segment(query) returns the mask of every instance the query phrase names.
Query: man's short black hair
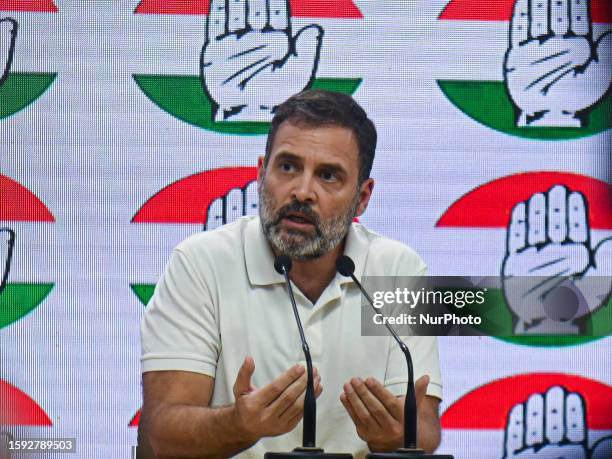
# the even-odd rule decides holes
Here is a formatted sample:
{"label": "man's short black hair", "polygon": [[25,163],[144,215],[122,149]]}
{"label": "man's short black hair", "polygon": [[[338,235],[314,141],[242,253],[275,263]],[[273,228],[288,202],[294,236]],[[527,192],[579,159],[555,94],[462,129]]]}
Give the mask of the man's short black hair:
{"label": "man's short black hair", "polygon": [[362,183],[369,178],[375,154],[377,135],[375,127],[361,106],[350,96],[345,94],[321,90],[305,90],[293,96],[278,106],[273,117],[267,139],[264,166],[267,166],[276,133],[280,125],[285,121],[298,125],[302,124],[311,127],[327,126],[332,125],[351,129],[355,135],[359,150],[359,170],[358,185]]}

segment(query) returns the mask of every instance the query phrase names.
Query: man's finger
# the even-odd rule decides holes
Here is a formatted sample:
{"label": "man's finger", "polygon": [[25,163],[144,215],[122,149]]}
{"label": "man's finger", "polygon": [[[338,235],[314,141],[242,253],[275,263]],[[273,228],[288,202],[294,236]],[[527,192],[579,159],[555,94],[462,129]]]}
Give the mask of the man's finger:
{"label": "man's finger", "polygon": [[397,403],[396,396],[386,389],[383,384],[374,378],[367,378],[366,383],[369,389],[374,395],[385,407],[394,419],[401,421],[403,417],[403,407],[399,407]]}
{"label": "man's finger", "polygon": [[524,409],[523,404],[517,404],[512,409],[509,415],[506,432],[506,457],[512,457],[516,451],[523,449],[523,440],[524,426],[523,421],[524,417],[523,415]]}
{"label": "man's finger", "polygon": [[567,395],[565,405],[565,415],[566,437],[571,442],[579,443],[584,441],[586,437],[584,415],[584,402],[580,394],[576,393],[571,393]]}
{"label": "man's finger", "polygon": [[292,384],[301,377],[305,372],[305,368],[300,365],[295,365],[289,369],[274,380],[269,384],[260,390],[260,395],[262,402],[265,406],[270,405],[275,400]]}
{"label": "man's finger", "polygon": [[514,7],[510,30],[510,42],[512,47],[517,47],[522,43],[528,40],[529,26],[529,5],[528,0],[517,0]]}
{"label": "man's finger", "polygon": [[210,5],[207,23],[207,41],[219,38],[227,33],[227,19],[226,0],[211,0]]}
{"label": "man's finger", "polygon": [[546,201],[543,193],[536,193],[528,200],[528,219],[527,223],[528,233],[528,242],[530,245],[534,245],[545,242],[546,235],[545,230]]}
{"label": "man's finger", "polygon": [[227,16],[228,20],[227,25],[229,33],[233,33],[244,30],[246,27],[246,0],[227,0],[228,10],[228,14]]}
{"label": "man's finger", "polygon": [[347,398],[347,402],[349,403],[353,410],[360,423],[364,425],[366,429],[371,430],[381,428],[377,422],[368,410],[355,391],[351,383],[344,384],[344,392]]}
{"label": "man's finger", "polygon": [[430,380],[429,375],[424,375],[418,379],[415,383],[415,396],[418,405],[423,400],[427,390]]}
{"label": "man's finger", "polygon": [[568,216],[569,236],[569,240],[576,243],[583,243],[587,241],[589,233],[588,224],[588,217],[587,208],[584,196],[578,192],[573,192],[569,194],[568,203]]}
{"label": "man's finger", "polygon": [[371,415],[382,429],[387,429],[395,419],[383,404],[370,390],[367,384],[359,379],[351,381],[353,388]]}
{"label": "man's finger", "polygon": [[276,30],[286,30],[289,26],[289,15],[290,13],[289,0],[269,0],[269,23],[270,27]]}
{"label": "man's finger", "polygon": [[564,432],[564,401],[565,395],[563,390],[560,386],[555,386],[548,390],[545,396],[545,411],[546,415],[545,430],[546,439],[551,443],[558,443],[563,440]]}
{"label": "man's finger", "polygon": [[585,36],[589,35],[591,31],[590,8],[590,0],[570,0],[571,17],[570,24],[570,31],[579,36]]}
{"label": "man's finger", "polygon": [[513,208],[512,213],[511,220],[507,236],[507,249],[509,254],[514,254],[525,247],[526,241],[526,203],[520,202]]}
{"label": "man's finger", "polygon": [[570,15],[568,14],[569,10],[568,4],[568,0],[551,0],[551,30],[555,35],[562,36],[568,33],[570,25]]}
{"label": "man's finger", "polygon": [[269,409],[279,417],[283,416],[286,411],[293,409],[292,413],[287,417],[292,417],[296,409],[303,410],[303,402],[307,386],[307,373],[304,373],[303,375],[292,383],[269,405]]}
{"label": "man's finger", "polygon": [[542,444],[544,440],[544,397],[540,394],[534,394],[529,397],[526,406],[526,410],[525,421],[526,425],[525,436],[525,443],[530,446]]}
{"label": "man's finger", "polygon": [[548,210],[547,214],[548,220],[548,238],[554,243],[561,243],[567,238],[567,222],[566,218],[567,204],[567,191],[565,187],[560,185],[557,185],[550,189],[548,193]]}
{"label": "man's finger", "polygon": [[254,360],[250,357],[246,357],[241,367],[238,372],[234,385],[233,389],[234,395],[236,399],[241,396],[245,394],[250,392],[252,388],[251,382],[251,378],[254,372],[255,368]]}
{"label": "man's finger", "polygon": [[359,418],[356,414],[353,408],[349,402],[346,393],[343,392],[340,396],[340,400],[342,404],[351,418],[355,426],[361,426],[362,424]]}
{"label": "man's finger", "polygon": [[248,12],[247,25],[253,29],[259,31],[265,27],[268,22],[267,9],[266,4],[267,4],[266,0],[248,0],[247,4]]}
{"label": "man's finger", "polygon": [[548,0],[532,0],[530,3],[530,34],[531,38],[539,38],[548,35],[549,32],[548,27]]}

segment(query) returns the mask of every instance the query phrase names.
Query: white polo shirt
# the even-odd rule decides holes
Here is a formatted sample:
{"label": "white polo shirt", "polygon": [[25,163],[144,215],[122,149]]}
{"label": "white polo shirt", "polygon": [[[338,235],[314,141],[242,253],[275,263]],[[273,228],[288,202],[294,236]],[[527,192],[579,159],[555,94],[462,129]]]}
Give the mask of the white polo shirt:
{"label": "white polo shirt", "polygon": [[[170,370],[180,370],[201,373],[215,378],[212,407],[234,403],[232,388],[239,369],[247,355],[256,361],[252,383],[260,389],[297,362],[304,361],[299,335],[283,278],[273,268],[274,256],[261,228],[259,217],[243,217],[232,223],[211,231],[199,233],[187,239],[176,247],[148,305],[141,326],[142,356],[142,372]],[[361,292],[350,278],[337,274],[314,305],[294,286],[297,305],[313,360],[320,373],[324,390],[317,402],[317,445],[329,452],[346,452],[362,458],[368,451],[367,444],[358,437],[353,423],[339,400],[343,385],[352,377],[373,377],[381,381],[394,395],[403,395],[406,389],[407,373],[405,358],[394,340],[388,336],[373,337],[361,336]],[[354,222],[347,236],[345,252],[356,264],[355,275],[360,281],[362,276],[407,276],[425,274],[426,267],[418,255],[402,243],[385,238]],[[403,337],[412,354],[416,379],[426,373],[431,377],[427,394],[442,398],[442,391],[436,337]],[[259,459],[268,451],[289,451],[302,444],[302,423],[291,432],[277,437],[265,438],[237,457]]]}

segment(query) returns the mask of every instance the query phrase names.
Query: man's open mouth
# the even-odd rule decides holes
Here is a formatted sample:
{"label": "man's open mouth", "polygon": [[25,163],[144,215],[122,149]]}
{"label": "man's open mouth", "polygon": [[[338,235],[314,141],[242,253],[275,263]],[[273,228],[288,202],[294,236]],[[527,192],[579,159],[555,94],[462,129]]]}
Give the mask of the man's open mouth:
{"label": "man's open mouth", "polygon": [[297,212],[291,212],[283,217],[284,220],[287,220],[292,223],[299,225],[314,225],[314,224],[313,220],[304,214]]}

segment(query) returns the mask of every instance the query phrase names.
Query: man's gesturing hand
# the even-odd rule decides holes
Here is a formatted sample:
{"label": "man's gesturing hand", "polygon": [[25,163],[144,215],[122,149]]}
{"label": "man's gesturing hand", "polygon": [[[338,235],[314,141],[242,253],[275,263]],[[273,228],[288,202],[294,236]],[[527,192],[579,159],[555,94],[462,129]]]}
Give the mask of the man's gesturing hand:
{"label": "man's gesturing hand", "polygon": [[[249,436],[248,440],[254,442],[263,437],[280,435],[289,432],[294,429],[303,416],[305,394],[307,382],[307,372],[303,366],[295,365],[266,386],[260,389],[255,388],[250,382],[255,369],[253,358],[247,357],[240,369],[233,388],[235,400],[235,412],[237,423],[245,433]],[[322,387],[318,373],[315,368],[315,396],[318,397],[322,391]]]}
{"label": "man's gesturing hand", "polygon": [[582,121],[577,113],[591,107],[601,99],[610,87],[612,80],[612,32],[603,33],[597,41],[593,41],[591,20],[589,12],[590,0],[516,0],[510,28],[510,41],[504,64],[504,75],[507,89],[511,98],[520,111],[517,126],[581,127]]}
{"label": "man's gesturing hand", "polygon": [[[367,378],[364,382],[359,378],[354,378],[344,385],[344,391],[340,396],[340,400],[356,426],[357,433],[361,439],[367,442],[371,451],[391,451],[403,447],[404,425],[404,397],[397,397],[384,387],[380,382],[373,378]],[[422,376],[415,384],[417,407],[419,407],[424,399],[429,381],[429,376]]]}
{"label": "man's gesturing hand", "polygon": [[18,26],[16,21],[11,18],[2,18],[0,21],[0,87],[4,83],[9,73],[13,58],[16,35]]}
{"label": "man's gesturing hand", "polygon": [[201,55],[201,80],[205,90],[216,105],[215,121],[256,121],[269,122],[272,118],[274,108],[290,96],[308,87],[313,81],[319,60],[323,31],[319,25],[312,24],[300,29],[294,36],[292,31],[289,0],[211,0],[206,30],[207,36]]}

